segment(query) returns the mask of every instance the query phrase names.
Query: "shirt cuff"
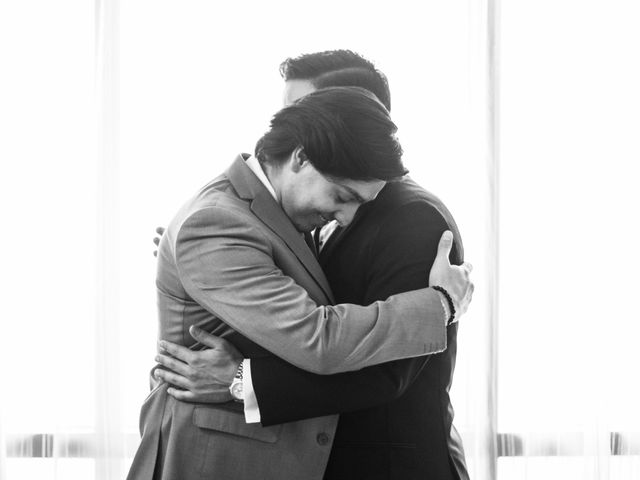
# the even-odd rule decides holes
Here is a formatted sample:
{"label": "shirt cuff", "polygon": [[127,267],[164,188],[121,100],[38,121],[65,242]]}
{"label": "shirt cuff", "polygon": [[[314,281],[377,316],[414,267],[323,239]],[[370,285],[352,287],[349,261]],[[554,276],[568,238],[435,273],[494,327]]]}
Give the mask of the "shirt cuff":
{"label": "shirt cuff", "polygon": [[261,417],[256,395],[253,387],[251,374],[250,359],[243,359],[243,381],[244,409],[245,421],[247,424],[252,423],[258,423],[261,421]]}

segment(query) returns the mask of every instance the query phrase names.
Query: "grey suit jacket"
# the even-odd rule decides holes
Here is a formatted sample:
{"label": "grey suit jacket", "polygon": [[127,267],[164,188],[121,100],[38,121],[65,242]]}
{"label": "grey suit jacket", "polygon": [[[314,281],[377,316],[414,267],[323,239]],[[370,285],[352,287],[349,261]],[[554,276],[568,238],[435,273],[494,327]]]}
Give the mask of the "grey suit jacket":
{"label": "grey suit jacket", "polygon": [[[332,294],[316,258],[272,196],[239,156],[225,173],[204,187],[182,207],[167,229],[159,248],[157,282],[161,338],[197,349],[187,330],[194,324],[231,341],[249,358],[275,354],[292,364],[316,373],[327,374],[359,369],[369,365],[442,351],[446,348],[446,335],[440,298],[432,289],[425,289],[401,294],[365,307],[353,305],[330,306]],[[128,480],[157,479],[321,479],[328,459],[338,417],[333,415],[268,427],[245,423],[241,404],[205,405],[179,402],[166,394],[167,384],[159,384],[151,393],[142,407],[140,425],[142,439],[128,476]],[[393,322],[401,314],[403,322]]]}

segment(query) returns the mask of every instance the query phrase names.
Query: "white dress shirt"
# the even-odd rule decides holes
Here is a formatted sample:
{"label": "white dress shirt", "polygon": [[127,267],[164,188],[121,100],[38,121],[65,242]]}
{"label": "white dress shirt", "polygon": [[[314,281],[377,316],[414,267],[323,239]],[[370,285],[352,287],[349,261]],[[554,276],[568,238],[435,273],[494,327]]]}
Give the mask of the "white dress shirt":
{"label": "white dress shirt", "polygon": [[[259,423],[261,419],[257,398],[252,383],[250,359],[243,359],[243,378],[244,410],[245,419],[246,423]],[[251,156],[246,160],[246,164],[258,178],[273,197],[277,201],[276,193],[263,170],[258,160],[255,156]]]}

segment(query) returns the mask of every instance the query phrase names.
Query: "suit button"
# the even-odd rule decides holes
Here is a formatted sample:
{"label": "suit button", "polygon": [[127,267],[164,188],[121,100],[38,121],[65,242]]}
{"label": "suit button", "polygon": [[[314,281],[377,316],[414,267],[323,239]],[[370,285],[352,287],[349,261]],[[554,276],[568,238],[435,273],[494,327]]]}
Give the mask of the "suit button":
{"label": "suit button", "polygon": [[328,444],[330,439],[329,435],[327,433],[321,432],[323,433],[319,433],[316,438],[318,444],[322,446],[324,446]]}

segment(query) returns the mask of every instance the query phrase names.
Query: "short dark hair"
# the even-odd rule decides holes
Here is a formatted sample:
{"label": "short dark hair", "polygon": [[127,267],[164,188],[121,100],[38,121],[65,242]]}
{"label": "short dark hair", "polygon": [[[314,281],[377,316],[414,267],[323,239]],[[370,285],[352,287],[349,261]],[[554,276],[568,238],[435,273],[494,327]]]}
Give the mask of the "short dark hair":
{"label": "short dark hair", "polygon": [[318,90],[300,98],[291,105],[282,109],[272,117],[269,131],[256,143],[255,155],[261,163],[276,165],[283,163],[296,148],[301,146],[312,165],[322,174],[329,177],[368,181],[375,180],[393,181],[406,173],[402,160],[402,148],[396,136],[397,127],[392,121],[387,110],[370,91],[357,87],[332,87]]}
{"label": "short dark hair", "polygon": [[280,73],[284,80],[309,80],[317,89],[337,86],[358,86],[366,89],[374,93],[387,109],[391,110],[390,92],[386,76],[370,61],[358,54],[350,50],[332,50],[301,55],[293,58],[287,58],[280,66]]}

